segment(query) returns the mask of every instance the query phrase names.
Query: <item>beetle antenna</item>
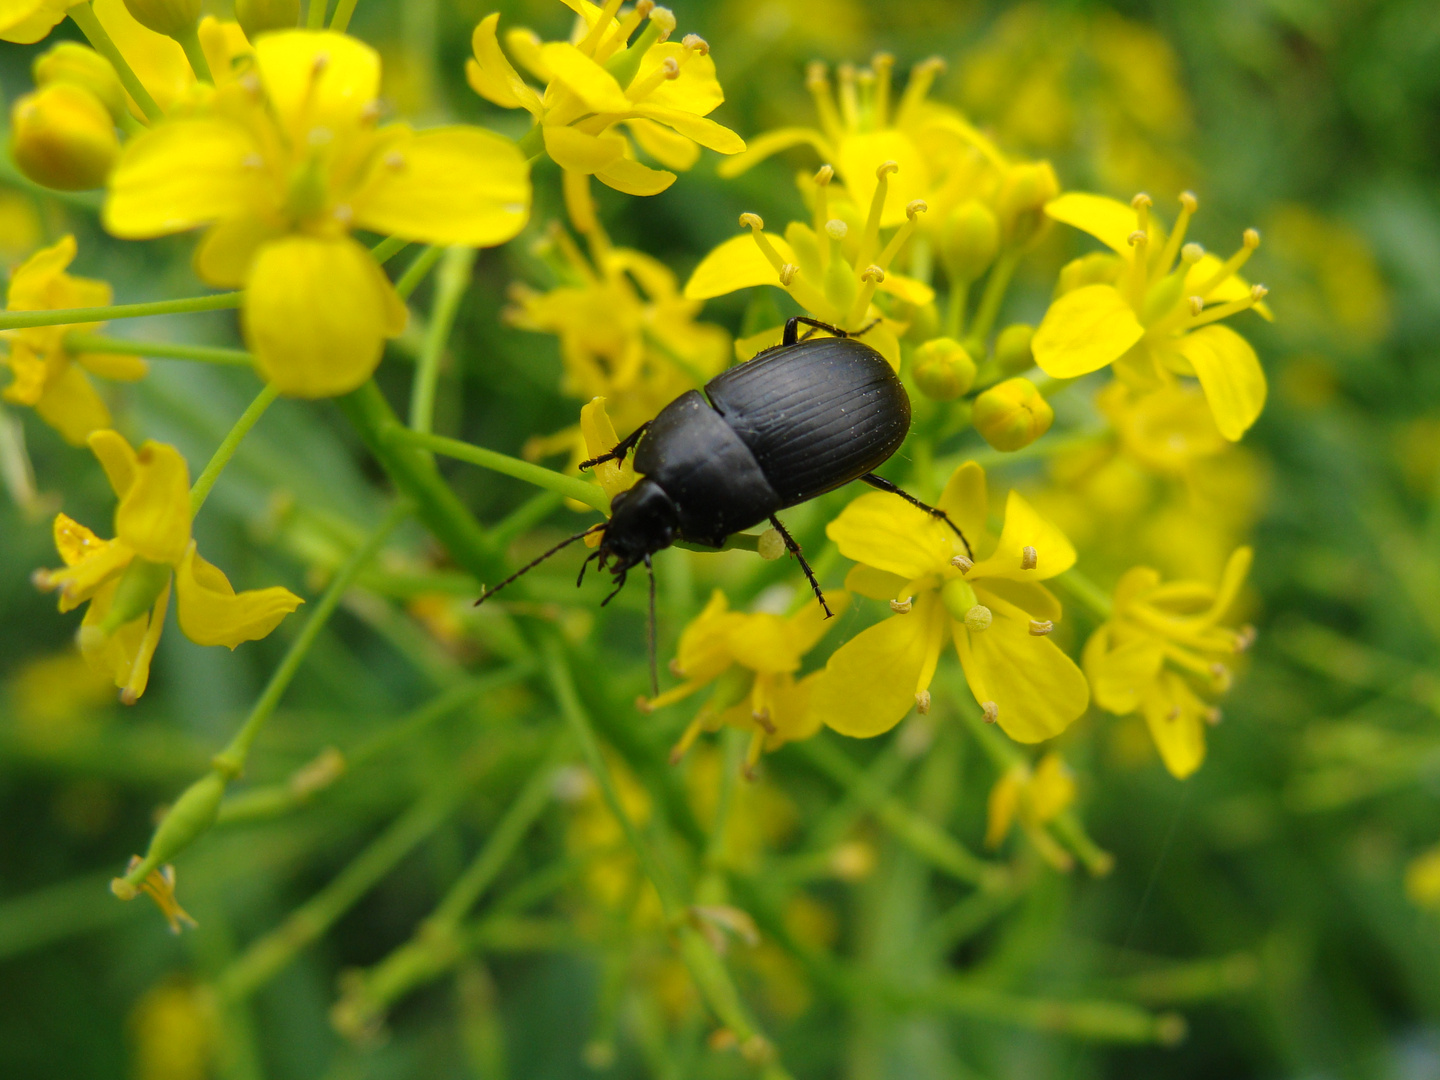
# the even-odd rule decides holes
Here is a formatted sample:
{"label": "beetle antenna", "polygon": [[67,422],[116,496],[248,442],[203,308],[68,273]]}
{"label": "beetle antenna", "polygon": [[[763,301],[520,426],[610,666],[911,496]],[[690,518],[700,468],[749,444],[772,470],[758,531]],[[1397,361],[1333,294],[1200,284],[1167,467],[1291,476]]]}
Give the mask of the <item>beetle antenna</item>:
{"label": "beetle antenna", "polygon": [[647,635],[652,699],[659,695],[656,632],[657,623],[656,616],[656,580],[651,555],[646,554],[644,560],[649,576],[649,601]]}
{"label": "beetle antenna", "polygon": [[628,568],[625,570],[621,570],[616,578],[616,585],[613,591],[602,601],[600,606],[606,606],[624,587],[628,573]]}
{"label": "beetle antenna", "polygon": [[[599,523],[565,539],[534,559],[493,588],[487,590],[475,602],[475,606],[479,606],[505,587],[569,545],[607,527],[605,523]],[[595,557],[593,553],[586,561]]]}

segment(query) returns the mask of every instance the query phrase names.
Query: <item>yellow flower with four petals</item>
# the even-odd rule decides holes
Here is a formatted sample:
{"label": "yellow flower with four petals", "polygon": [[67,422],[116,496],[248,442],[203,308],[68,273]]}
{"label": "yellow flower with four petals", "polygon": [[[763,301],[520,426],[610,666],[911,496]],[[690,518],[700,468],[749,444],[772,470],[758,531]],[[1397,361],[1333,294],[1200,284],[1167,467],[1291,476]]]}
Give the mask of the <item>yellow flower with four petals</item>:
{"label": "yellow flower with four petals", "polygon": [[206,110],[165,120],[128,143],[111,177],[103,217],[109,231],[124,238],[156,237],[210,224],[194,258],[198,274],[213,286],[246,287],[242,324],[262,375],[290,396],[317,397],[347,392],[366,381],[380,359],[383,340],[401,332],[406,320],[406,308],[373,258],[349,233],[355,226],[424,243],[490,246],[511,239],[527,220],[531,193],[527,165],[512,142],[483,128],[455,126],[415,132],[403,123],[377,127],[380,60],[374,49],[340,33],[296,30],[262,35],[255,45],[255,70],[221,85]]}
{"label": "yellow flower with four petals", "polygon": [[88,440],[119,499],[114,522],[115,539],[105,540],[63,513],[55,516],[54,536],[64,569],[35,572],[35,582],[42,590],[59,590],[61,612],[89,603],[77,641],[91,666],[112,676],[127,705],[143,695],[174,585],[180,628],[196,644],[235,646],[267,636],[303,600],[280,586],[236,593],[223,573],[198,555],[192,536],[189,472],[184,458],[171,446],[147,440],[137,451],[116,431],[95,431]]}
{"label": "yellow flower with four petals", "polygon": [[930,685],[947,639],[953,641],[970,687],[986,716],[1018,741],[1032,743],[1056,736],[1085,711],[1089,695],[1082,671],[1047,637],[1062,613],[1057,599],[1040,582],[1071,568],[1077,556],[1069,541],[1014,491],[1009,493],[1001,536],[991,539],[986,526],[988,500],[984,471],[970,461],[954,472],[937,506],[947,512],[973,546],[974,559],[947,525],[892,495],[878,492],[856,498],[826,530],[843,555],[859,563],[847,577],[846,588],[872,598],[889,600],[895,614],[861,633],[834,652],[811,698],[816,717],[843,734],[865,738],[887,732],[915,706],[928,712]]}

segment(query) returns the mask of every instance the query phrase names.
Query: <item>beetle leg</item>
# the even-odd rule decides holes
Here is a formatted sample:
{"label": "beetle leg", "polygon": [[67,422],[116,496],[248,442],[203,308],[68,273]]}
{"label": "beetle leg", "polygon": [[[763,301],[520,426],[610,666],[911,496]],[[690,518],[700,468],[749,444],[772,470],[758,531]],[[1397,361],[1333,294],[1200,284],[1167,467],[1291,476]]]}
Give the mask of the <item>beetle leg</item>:
{"label": "beetle leg", "polygon": [[912,496],[891,482],[873,473],[867,473],[857,479],[879,490],[896,495],[928,514],[945,522],[961,541],[965,548],[968,557],[973,560],[974,555],[968,540],[960,529],[943,510],[924,503]]}
{"label": "beetle leg", "polygon": [[803,556],[799,545],[790,535],[775,515],[770,515],[769,520],[781,537],[789,553],[797,558],[825,614],[826,619],[832,618],[833,614],[826,603],[822,590],[810,566]]}
{"label": "beetle leg", "polygon": [[579,468],[584,471],[606,461],[617,460],[622,465],[629,451],[633,448],[649,425],[648,420],[608,452],[597,457],[580,463]]}
{"label": "beetle leg", "polygon": [[852,336],[840,328],[806,316],[793,316],[786,321],[781,345],[790,346],[798,343],[798,324],[803,323],[813,328],[811,332],[806,334],[807,339],[814,330],[824,330],[839,338],[844,338]]}

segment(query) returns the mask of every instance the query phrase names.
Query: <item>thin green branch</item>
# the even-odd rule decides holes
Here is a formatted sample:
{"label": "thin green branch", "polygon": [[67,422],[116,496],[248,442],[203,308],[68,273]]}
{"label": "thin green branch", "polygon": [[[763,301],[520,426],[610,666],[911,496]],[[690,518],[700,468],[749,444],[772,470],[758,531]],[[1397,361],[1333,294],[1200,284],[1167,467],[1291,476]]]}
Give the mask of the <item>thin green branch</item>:
{"label": "thin green branch", "polygon": [[88,3],[82,3],[68,9],[67,13],[80,29],[93,48],[108,59],[115,69],[123,86],[151,123],[159,121],[164,116],[160,108],[113,42]]}
{"label": "thin green branch", "polygon": [[193,27],[187,32],[175,39],[181,45],[191,69],[199,81],[213,85],[214,79],[210,67],[199,38],[197,28]]}
{"label": "thin green branch", "polygon": [[0,312],[0,330],[93,323],[117,319],[234,309],[243,306],[244,291],[235,291],[204,296],[172,300],[87,308]]}
{"label": "thin green branch", "polygon": [[359,0],[340,0],[331,19],[330,29],[342,33],[346,32],[350,21]]}
{"label": "thin green branch", "polygon": [[1068,595],[1090,611],[1099,621],[1105,621],[1111,618],[1113,611],[1113,605],[1110,597],[1084,573],[1073,567],[1053,579]]}
{"label": "thin green branch", "polygon": [[238,419],[217,448],[206,466],[194,483],[190,492],[191,516],[198,514],[220,474],[229,462],[245,437],[277,397],[279,392],[275,384],[266,384]]}
{"label": "thin green branch", "polygon": [[325,26],[325,17],[328,4],[328,0],[309,0],[306,23],[307,28],[313,30],[322,30]]}
{"label": "thin green branch", "polygon": [[515,478],[586,504],[603,513],[608,512],[610,498],[601,487],[576,477],[567,476],[550,469],[456,439],[411,430],[397,426],[385,433],[388,440],[432,451]]}
{"label": "thin green branch", "polygon": [[410,428],[427,434],[433,430],[433,415],[441,364],[460,303],[468,286],[476,253],[474,247],[452,246],[444,250],[437,275],[431,315],[414,376],[409,418]]}
{"label": "thin green branch", "polygon": [[435,245],[429,245],[418,254],[395,283],[395,289],[402,299],[408,299],[424,278],[440,259],[445,249]]}
{"label": "thin green branch", "polygon": [[372,257],[381,265],[387,264],[388,260],[409,245],[409,241],[401,237],[393,236],[384,239],[374,246],[371,250]]}
{"label": "thin green branch", "polygon": [[1010,248],[999,256],[989,274],[967,338],[978,346],[974,355],[984,356],[987,352],[986,345],[991,330],[997,317],[1014,272],[1019,263],[1021,252]]}
{"label": "thin green branch", "polygon": [[253,356],[248,351],[228,348],[159,342],[144,342],[76,331],[65,334],[65,348],[72,353],[104,353],[141,356],[151,358],[184,360],[221,365],[249,367],[253,365]]}

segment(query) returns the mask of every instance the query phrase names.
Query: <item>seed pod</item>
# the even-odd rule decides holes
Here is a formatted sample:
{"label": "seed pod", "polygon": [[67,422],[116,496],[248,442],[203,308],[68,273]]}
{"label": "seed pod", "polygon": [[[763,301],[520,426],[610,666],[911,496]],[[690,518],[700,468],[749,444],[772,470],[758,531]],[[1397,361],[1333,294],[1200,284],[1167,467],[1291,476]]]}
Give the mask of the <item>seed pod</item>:
{"label": "seed pod", "polygon": [[995,346],[995,360],[1003,375],[1012,376],[1027,370],[1035,364],[1031,346],[1031,341],[1035,328],[1027,324],[1017,323],[1007,327],[998,335]]}
{"label": "seed pod", "polygon": [[213,770],[189,786],[169,809],[157,828],[144,861],[153,866],[162,865],[170,861],[213,826],[228,780],[219,770]]}
{"label": "seed pod", "polygon": [[248,38],[253,41],[257,35],[271,30],[290,29],[298,25],[300,14],[300,0],[235,0],[235,16]]}
{"label": "seed pod", "polygon": [[940,252],[949,274],[955,281],[967,284],[979,278],[992,263],[998,251],[1000,242],[1000,222],[993,210],[982,202],[972,199],[955,208],[949,215],[942,226],[940,238]]}
{"label": "seed pod", "polygon": [[87,89],[106,107],[114,121],[118,123],[127,111],[126,95],[114,68],[110,61],[93,49],[75,42],[58,43],[35,60],[32,66],[32,74],[37,88],[56,83],[70,83]]}
{"label": "seed pod", "polygon": [[1003,451],[1017,451],[1047,432],[1054,419],[1053,410],[1031,381],[1018,377],[1004,381],[976,397],[971,422],[991,447]]}
{"label": "seed pod", "polygon": [[100,99],[84,87],[59,81],[17,100],[11,114],[11,147],[16,164],[27,177],[45,187],[63,191],[79,191],[102,187],[121,149],[111,115]]}
{"label": "seed pod", "polygon": [[997,210],[1004,242],[1009,247],[1022,249],[1031,247],[1042,238],[1050,223],[1044,212],[1045,205],[1058,196],[1060,189],[1058,179],[1048,161],[1013,165],[1003,178],[997,197]]}
{"label": "seed pod", "polygon": [[201,0],[124,0],[125,5],[133,17],[144,26],[156,32],[174,38],[193,32],[199,19],[201,8]]}
{"label": "seed pod", "polygon": [[913,374],[917,387],[929,398],[939,401],[954,400],[969,389],[976,377],[976,365],[966,350],[959,342],[947,337],[939,337],[923,343],[914,353]]}

